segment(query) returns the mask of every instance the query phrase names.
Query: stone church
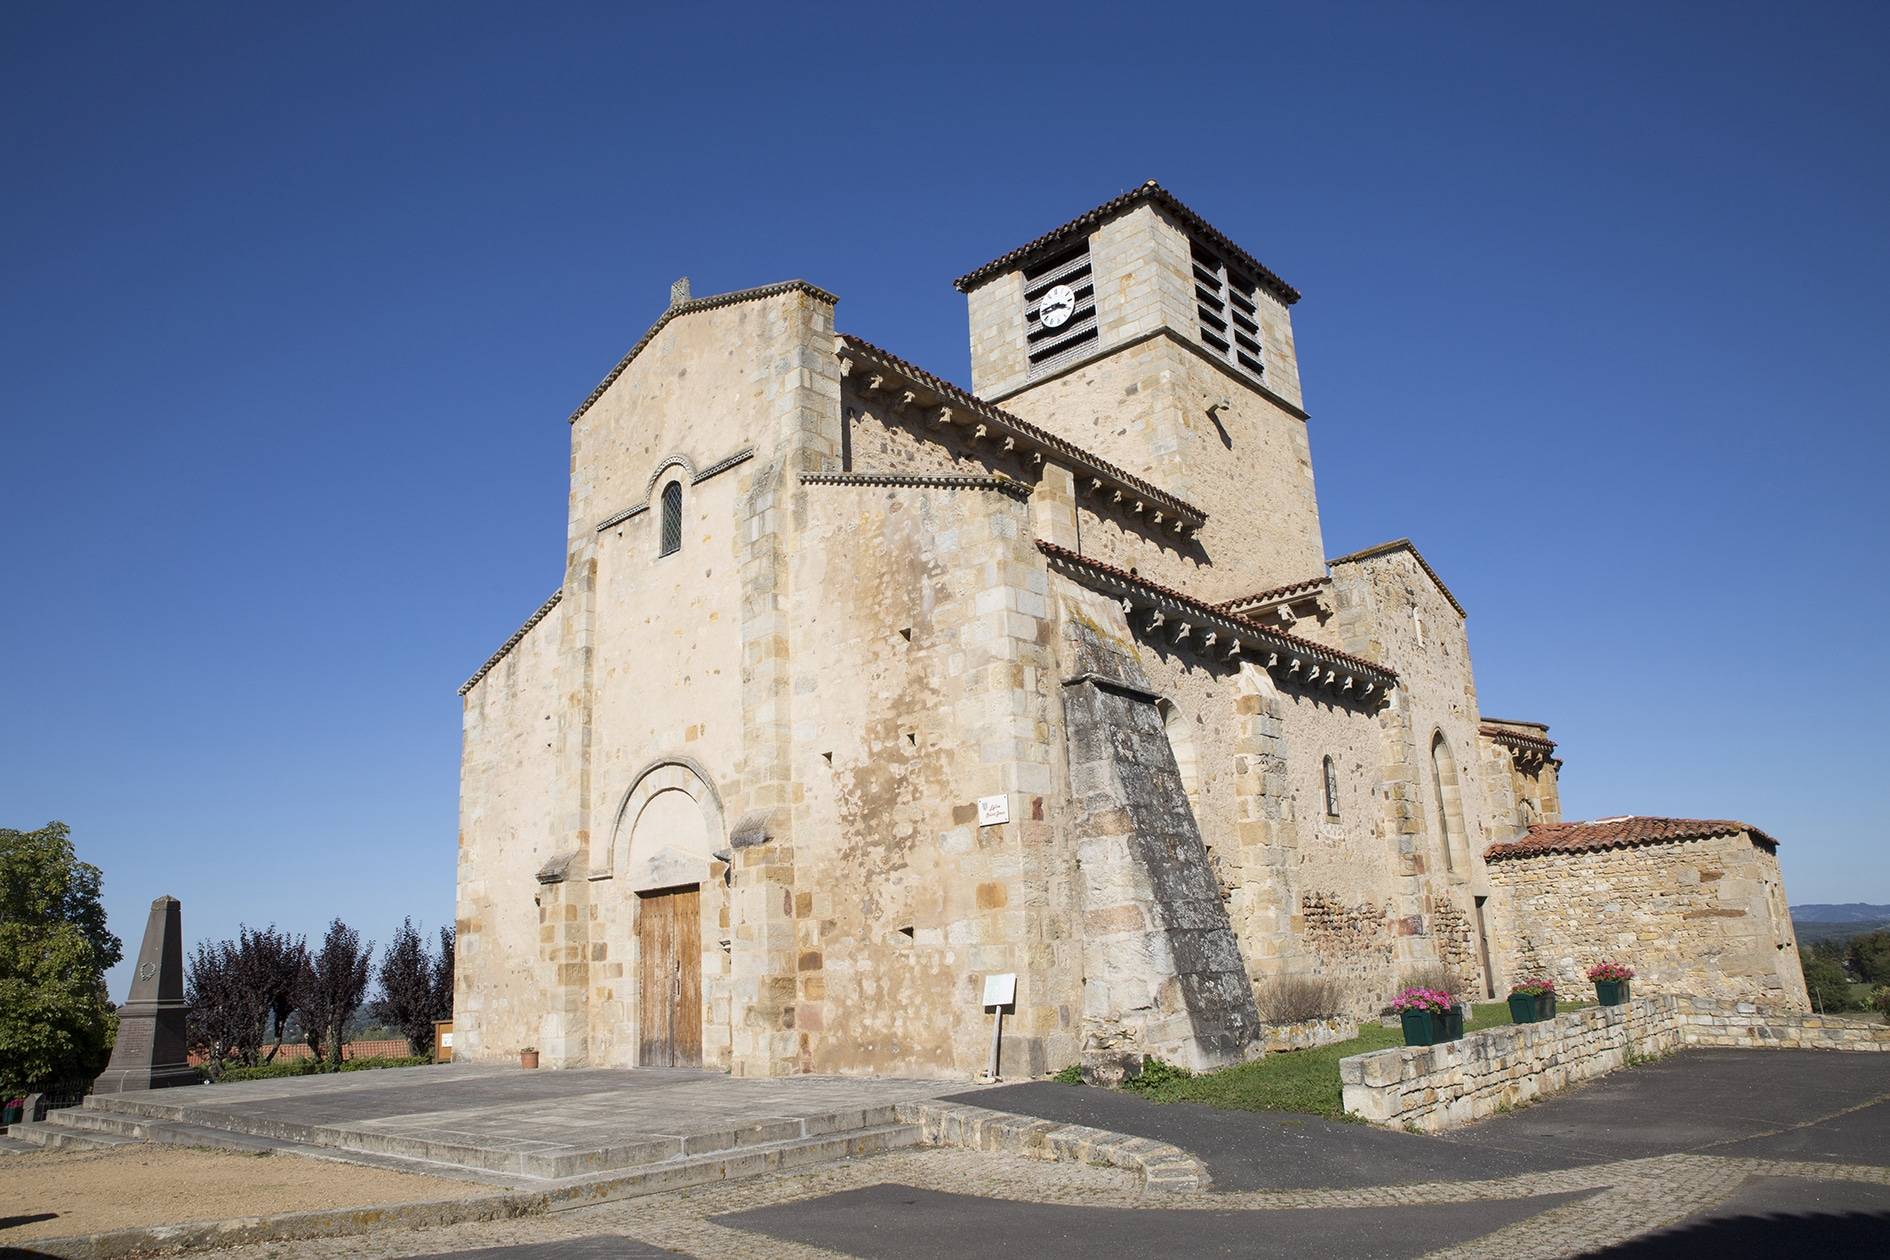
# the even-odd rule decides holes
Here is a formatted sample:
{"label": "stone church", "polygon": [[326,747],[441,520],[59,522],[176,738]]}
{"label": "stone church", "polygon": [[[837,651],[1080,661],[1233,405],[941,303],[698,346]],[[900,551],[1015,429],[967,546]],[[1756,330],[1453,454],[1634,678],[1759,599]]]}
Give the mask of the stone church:
{"label": "stone church", "polygon": [[534,1047],[548,1066],[698,1064],[743,1074],[868,1073],[970,1078],[987,1064],[992,1016],[981,1003],[987,976],[1015,976],[1001,1047],[1006,1076],[1159,1057],[1199,1068],[1257,1055],[1275,986],[1323,977],[1351,1016],[1377,1013],[1404,977],[1443,965],[1478,999],[1539,971],[1582,989],[1581,969],[1604,956],[1632,962],[1644,987],[1806,1006],[1772,836],[1736,821],[1628,817],[1573,824],[1560,820],[1557,748],[1544,724],[1486,716],[1477,700],[1461,603],[1407,538],[1327,557],[1291,318],[1299,291],[1153,181],[1113,199],[958,278],[970,322],[970,389],[835,328],[836,296],[800,280],[700,298],[678,281],[667,308],[572,413],[568,535],[562,584],[465,684],[457,907],[456,1058],[498,1061]]}

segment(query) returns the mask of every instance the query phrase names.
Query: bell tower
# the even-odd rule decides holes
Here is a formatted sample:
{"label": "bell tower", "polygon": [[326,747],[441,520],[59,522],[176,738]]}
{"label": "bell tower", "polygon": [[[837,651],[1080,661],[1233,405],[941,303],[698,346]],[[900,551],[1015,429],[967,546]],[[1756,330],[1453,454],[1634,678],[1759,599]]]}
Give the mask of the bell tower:
{"label": "bell tower", "polygon": [[968,300],[973,388],[980,396],[1059,434],[1204,510],[1210,519],[1198,538],[1203,554],[1190,594],[1218,601],[1321,575],[1324,558],[1290,313],[1297,291],[1152,180],[956,280]]}

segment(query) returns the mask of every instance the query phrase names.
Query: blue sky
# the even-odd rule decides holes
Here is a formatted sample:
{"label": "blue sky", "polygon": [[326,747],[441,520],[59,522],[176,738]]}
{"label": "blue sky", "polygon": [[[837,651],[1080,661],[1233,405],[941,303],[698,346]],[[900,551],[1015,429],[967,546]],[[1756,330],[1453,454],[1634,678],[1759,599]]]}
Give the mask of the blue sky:
{"label": "blue sky", "polygon": [[1745,818],[1778,834],[1793,901],[1890,900],[1882,821],[1890,807],[1880,672],[1886,532],[1890,88],[1877,60],[1890,32],[1882,6],[1332,6],[957,8],[914,19],[895,7],[97,6],[21,3],[1,7],[0,464],[7,504],[0,553],[0,826],[69,821],[82,854],[103,867],[112,921],[134,951],[150,897],[178,894],[192,938],[270,921],[311,934],[337,913],[383,943],[404,913],[432,927],[452,917],[460,683],[560,581],[569,410],[659,312],[678,273],[706,293],[802,275],[840,294],[839,325],[965,381],[965,315],[951,278],[1144,179],[1156,177],[1307,294],[1295,315],[1329,553],[1410,534],[1468,607],[1485,712],[1552,722],[1570,817],[1630,812]]}

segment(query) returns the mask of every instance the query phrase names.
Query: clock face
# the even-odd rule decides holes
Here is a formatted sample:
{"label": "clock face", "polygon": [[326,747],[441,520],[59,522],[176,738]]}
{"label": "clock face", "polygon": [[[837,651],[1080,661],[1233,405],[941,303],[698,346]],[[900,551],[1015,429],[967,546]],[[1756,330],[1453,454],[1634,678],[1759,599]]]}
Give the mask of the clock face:
{"label": "clock face", "polygon": [[1045,294],[1039,306],[1039,319],[1046,328],[1057,328],[1067,322],[1075,311],[1075,294],[1068,285],[1058,285]]}

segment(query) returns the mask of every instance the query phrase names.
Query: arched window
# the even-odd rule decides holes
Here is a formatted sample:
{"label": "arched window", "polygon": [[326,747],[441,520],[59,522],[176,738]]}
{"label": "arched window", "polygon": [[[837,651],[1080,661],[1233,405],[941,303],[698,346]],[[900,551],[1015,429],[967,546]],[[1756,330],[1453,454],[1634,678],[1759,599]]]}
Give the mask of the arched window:
{"label": "arched window", "polygon": [[1436,819],[1447,872],[1455,872],[1455,851],[1460,844],[1466,843],[1459,780],[1454,758],[1442,734],[1438,732],[1432,741],[1431,752]]}
{"label": "arched window", "polygon": [[680,550],[682,531],[682,487],[680,481],[672,481],[664,487],[662,494],[660,557],[672,554]]}
{"label": "arched window", "polygon": [[1339,802],[1336,770],[1332,757],[1328,755],[1323,758],[1322,768],[1325,803],[1325,811],[1328,817],[1336,819],[1339,815]]}

